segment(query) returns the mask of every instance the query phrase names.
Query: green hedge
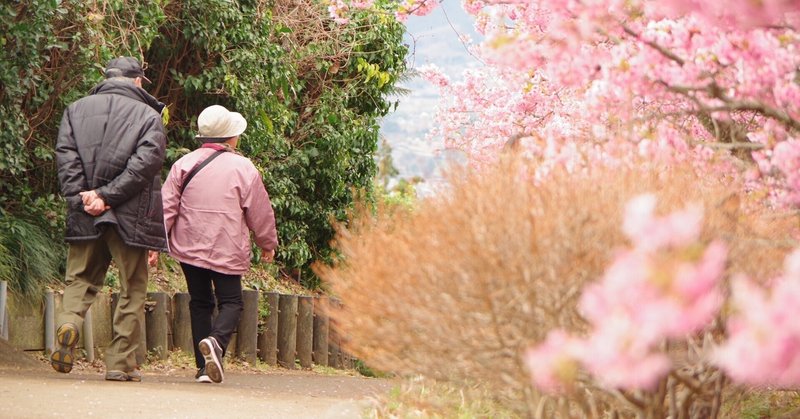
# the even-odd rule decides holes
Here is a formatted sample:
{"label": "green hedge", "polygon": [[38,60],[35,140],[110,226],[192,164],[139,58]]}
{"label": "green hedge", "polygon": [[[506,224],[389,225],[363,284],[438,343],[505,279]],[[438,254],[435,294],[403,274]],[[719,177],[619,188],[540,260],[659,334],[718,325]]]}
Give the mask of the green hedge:
{"label": "green hedge", "polygon": [[281,245],[277,261],[286,273],[300,277],[311,289],[321,286],[309,268],[314,261],[328,262],[334,257],[329,243],[333,236],[331,220],[343,221],[357,191],[372,191],[378,135],[378,121],[392,106],[387,98],[405,68],[404,59],[407,49],[402,43],[403,26],[389,13],[361,13],[350,25],[338,26],[328,18],[323,1],[294,2],[289,0],[232,2],[228,0],[71,2],[35,1],[4,3],[0,9],[0,116],[4,129],[0,131],[0,211],[9,217],[25,214],[50,237],[59,238],[63,227],[63,203],[59,196],[52,151],[63,107],[80,97],[102,78],[102,65],[114,56],[133,55],[148,63],[147,75],[154,83],[146,88],[169,106],[167,171],[170,164],[198,145],[193,138],[196,115],[209,104],[221,104],[244,114],[250,124],[240,146],[262,171],[276,211]]}

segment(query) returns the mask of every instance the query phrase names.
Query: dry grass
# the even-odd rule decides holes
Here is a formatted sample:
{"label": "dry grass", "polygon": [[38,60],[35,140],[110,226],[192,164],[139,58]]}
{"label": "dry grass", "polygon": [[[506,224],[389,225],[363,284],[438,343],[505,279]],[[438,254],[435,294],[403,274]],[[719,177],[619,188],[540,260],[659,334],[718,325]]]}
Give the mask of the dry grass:
{"label": "dry grass", "polygon": [[335,268],[320,268],[319,272],[343,302],[342,308],[331,313],[338,327],[349,340],[349,350],[375,368],[407,374],[418,374],[453,383],[481,382],[497,400],[519,412],[529,414],[539,400],[520,361],[520,353],[557,326],[581,333],[586,325],[574,308],[583,285],[599,277],[616,249],[626,244],[620,228],[624,203],[639,193],[655,193],[659,198],[659,213],[677,209],[691,202],[702,202],[707,210],[704,238],[723,237],[730,245],[730,272],[744,272],[761,278],[775,273],[791,243],[788,232],[796,226],[789,219],[756,208],[732,181],[699,176],[687,167],[655,168],[649,165],[617,169],[596,169],[580,174],[554,173],[538,186],[521,174],[530,169],[515,163],[507,162],[479,173],[466,171],[451,175],[452,187],[447,194],[421,202],[415,212],[391,212],[379,209],[378,214],[355,217],[348,229],[340,229],[337,245],[347,262]]}
{"label": "dry grass", "polygon": [[483,418],[501,419],[518,417],[513,413],[492,400],[490,396],[476,386],[458,388],[417,376],[406,379],[387,394],[375,398],[370,409],[361,417],[374,418]]}

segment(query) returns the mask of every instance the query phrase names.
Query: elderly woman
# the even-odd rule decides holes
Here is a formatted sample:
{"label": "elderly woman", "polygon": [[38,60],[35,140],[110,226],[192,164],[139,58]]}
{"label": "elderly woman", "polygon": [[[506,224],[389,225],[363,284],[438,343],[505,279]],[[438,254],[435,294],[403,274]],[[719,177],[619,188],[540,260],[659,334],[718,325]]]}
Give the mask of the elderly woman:
{"label": "elderly woman", "polygon": [[[186,279],[190,296],[190,316],[197,368],[196,381],[221,383],[223,379],[222,359],[243,310],[241,278],[249,269],[251,257],[250,230],[256,243],[263,251],[265,260],[272,261],[277,244],[274,213],[260,173],[249,159],[235,151],[239,138],[248,125],[242,115],[215,104],[203,110],[198,117],[198,139],[204,143],[201,147],[178,160],[172,167],[162,190],[165,226],[168,234],[170,255],[179,261]],[[211,321],[216,299],[217,317]]]}

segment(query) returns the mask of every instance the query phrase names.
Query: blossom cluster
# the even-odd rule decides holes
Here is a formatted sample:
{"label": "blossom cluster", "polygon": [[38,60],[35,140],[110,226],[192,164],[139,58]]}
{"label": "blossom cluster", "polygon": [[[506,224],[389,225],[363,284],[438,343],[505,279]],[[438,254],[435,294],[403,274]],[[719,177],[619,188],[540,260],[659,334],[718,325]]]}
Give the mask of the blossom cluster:
{"label": "blossom cluster", "polygon": [[656,200],[653,195],[642,195],[627,204],[623,229],[632,246],[618,253],[600,281],[584,288],[578,308],[591,326],[586,337],[571,336],[562,330],[551,331],[543,344],[532,349],[524,357],[536,386],[550,392],[567,391],[573,385],[580,371],[585,370],[597,381],[610,388],[651,389],[672,369],[671,359],[658,349],[663,342],[678,340],[704,329],[717,314],[723,300],[720,284],[727,256],[727,247],[718,240],[704,246],[700,240],[703,217],[703,209],[696,205],[661,217],[654,215]]}
{"label": "blossom cluster", "polygon": [[550,332],[544,342],[528,351],[523,357],[536,387],[551,393],[569,392],[586,373],[595,381],[605,388],[651,390],[676,367],[661,345],[666,342],[678,342],[709,328],[725,303],[726,308],[725,339],[705,355],[705,365],[719,367],[735,382],[748,385],[794,387],[800,384],[800,327],[796,320],[800,314],[800,248],[786,257],[783,275],[765,284],[759,284],[742,275],[734,276],[730,297],[726,300],[721,287],[727,256],[726,246],[717,240],[705,246],[700,241],[703,218],[702,209],[695,205],[659,218],[653,215],[656,204],[653,195],[642,195],[630,201],[626,208],[623,230],[632,247],[618,253],[600,280],[584,289],[578,306],[591,327],[586,336],[578,337],[559,329]]}
{"label": "blossom cluster", "polygon": [[727,323],[728,340],[714,352],[713,361],[724,369],[729,376],[737,382],[753,385],[775,385],[785,387],[796,387],[800,382],[800,324],[796,321],[800,311],[796,301],[800,301],[800,251],[795,251],[786,258],[784,275],[774,279],[769,289],[765,289],[743,276],[737,277],[733,282],[732,314]]}
{"label": "blossom cluster", "polygon": [[521,150],[542,160],[541,170],[545,173],[553,166],[577,167],[588,164],[621,164],[636,155],[662,161],[691,161],[700,166],[712,162],[718,171],[720,159],[740,159],[742,150],[758,163],[756,176],[750,176],[749,187],[765,190],[777,205],[800,205],[800,181],[793,166],[800,151],[800,86],[797,69],[800,65],[800,33],[795,29],[797,2],[739,0],[723,4],[691,1],[619,1],[463,0],[464,9],[475,16],[476,27],[485,37],[481,44],[472,46],[473,53],[480,56],[488,65],[477,70],[467,70],[460,81],[439,86],[442,96],[437,126],[431,135],[444,138],[447,147],[460,148],[476,163],[494,160],[513,138]]}
{"label": "blossom cluster", "polygon": [[351,9],[370,9],[374,4],[375,0],[328,0],[328,11],[331,18],[338,24],[347,24],[351,21],[347,16]]}

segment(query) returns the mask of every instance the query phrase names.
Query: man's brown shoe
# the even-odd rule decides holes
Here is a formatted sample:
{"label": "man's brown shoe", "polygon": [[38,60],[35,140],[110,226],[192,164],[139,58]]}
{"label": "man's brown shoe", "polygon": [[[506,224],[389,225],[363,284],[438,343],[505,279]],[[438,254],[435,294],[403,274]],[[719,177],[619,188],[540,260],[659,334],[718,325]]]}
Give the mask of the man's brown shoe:
{"label": "man's brown shoe", "polygon": [[63,373],[69,373],[73,367],[74,359],[74,350],[77,345],[79,337],[79,332],[77,326],[72,323],[65,323],[60,326],[56,333],[56,337],[57,349],[51,355],[50,362],[52,367],[57,371]]}
{"label": "man's brown shoe", "polygon": [[141,382],[142,378],[141,373],[136,370],[129,372],[125,372],[117,370],[109,370],[105,376],[105,380],[112,381],[119,381],[124,382],[128,381],[137,382]]}

